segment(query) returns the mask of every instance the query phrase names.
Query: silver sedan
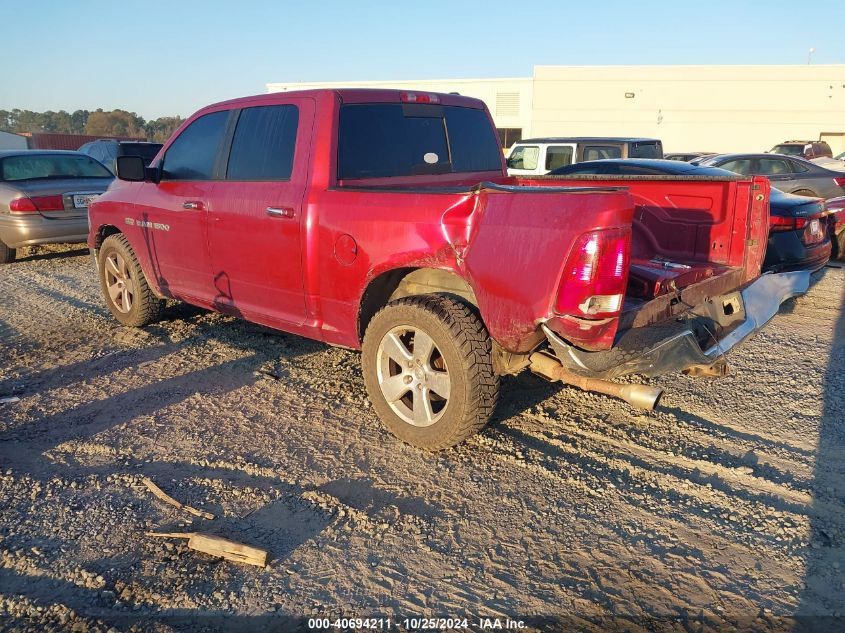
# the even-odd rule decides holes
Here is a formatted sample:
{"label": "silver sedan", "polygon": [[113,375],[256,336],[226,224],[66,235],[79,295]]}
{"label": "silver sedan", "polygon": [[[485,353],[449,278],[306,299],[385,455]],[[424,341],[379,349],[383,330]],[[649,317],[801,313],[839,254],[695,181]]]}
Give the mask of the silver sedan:
{"label": "silver sedan", "polygon": [[88,229],[87,207],[92,200],[105,191],[114,178],[102,164],[79,152],[25,150],[25,151],[0,151],[0,265],[14,260],[17,248],[30,245],[65,242],[83,242],[87,239]]}

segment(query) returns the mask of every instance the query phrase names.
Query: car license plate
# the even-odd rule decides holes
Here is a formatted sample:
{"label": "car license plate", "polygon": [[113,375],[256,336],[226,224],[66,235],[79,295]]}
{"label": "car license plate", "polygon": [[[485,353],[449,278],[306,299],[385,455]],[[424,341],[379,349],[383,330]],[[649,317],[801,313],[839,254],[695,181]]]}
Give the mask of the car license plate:
{"label": "car license plate", "polygon": [[806,244],[814,244],[823,241],[825,236],[821,223],[819,219],[813,219],[807,226],[804,235]]}
{"label": "car license plate", "polygon": [[87,208],[93,200],[94,201],[100,194],[74,194],[73,197],[73,203],[75,208]]}

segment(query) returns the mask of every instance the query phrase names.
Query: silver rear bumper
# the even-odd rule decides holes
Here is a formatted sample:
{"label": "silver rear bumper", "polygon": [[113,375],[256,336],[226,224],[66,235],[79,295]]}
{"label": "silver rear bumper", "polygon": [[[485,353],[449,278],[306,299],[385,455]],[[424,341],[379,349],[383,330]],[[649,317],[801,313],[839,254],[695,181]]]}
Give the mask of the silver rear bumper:
{"label": "silver rear bumper", "polygon": [[[715,374],[723,373],[726,367],[724,355],[737,345],[759,331],[776,315],[782,303],[790,298],[804,294],[809,289],[810,277],[809,270],[774,274],[765,274],[742,290],[715,298],[690,310],[686,321],[673,322],[657,327],[636,328],[621,334],[613,349],[606,352],[587,352],[573,347],[544,325],[543,330],[555,355],[564,367],[581,375],[606,379],[637,373],[651,377],[686,370]],[[703,348],[700,343],[702,326],[709,334],[710,344]],[[709,332],[717,329],[725,334],[717,336]],[[719,328],[708,328],[705,323],[718,324]]]}

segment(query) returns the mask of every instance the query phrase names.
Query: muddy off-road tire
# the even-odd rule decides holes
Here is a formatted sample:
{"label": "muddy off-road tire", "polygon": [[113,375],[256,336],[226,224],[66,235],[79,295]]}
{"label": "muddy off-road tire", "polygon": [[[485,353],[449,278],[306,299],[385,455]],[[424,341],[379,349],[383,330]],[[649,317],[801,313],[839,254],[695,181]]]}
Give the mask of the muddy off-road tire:
{"label": "muddy off-road tire", "polygon": [[493,372],[491,340],[484,325],[468,306],[452,297],[440,295],[424,295],[395,300],[379,311],[367,326],[362,348],[363,374],[368,394],[376,412],[389,430],[400,439],[416,447],[434,451],[454,446],[482,429],[489,420],[498,399],[499,377]]}
{"label": "muddy off-road tire", "polygon": [[115,319],[125,326],[140,327],[159,320],[163,311],[165,302],[155,296],[150,288],[134,253],[126,237],[121,234],[114,234],[105,239],[99,251],[98,265],[101,289],[107,306]]}
{"label": "muddy off-road tire", "polygon": [[5,264],[10,263],[15,260],[16,254],[16,249],[8,247],[4,242],[0,241],[0,264]]}

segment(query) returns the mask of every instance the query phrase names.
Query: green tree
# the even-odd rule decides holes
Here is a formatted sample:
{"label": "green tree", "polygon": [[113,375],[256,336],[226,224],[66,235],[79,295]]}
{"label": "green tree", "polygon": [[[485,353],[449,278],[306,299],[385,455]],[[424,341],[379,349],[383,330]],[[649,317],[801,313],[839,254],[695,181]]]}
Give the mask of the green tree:
{"label": "green tree", "polygon": [[85,134],[100,136],[114,136],[145,137],[145,120],[133,112],[118,109],[108,112],[99,109],[89,114],[85,127]]}
{"label": "green tree", "polygon": [[178,116],[172,116],[170,117],[160,117],[147,123],[145,127],[147,137],[149,141],[164,143],[185,120]]}

